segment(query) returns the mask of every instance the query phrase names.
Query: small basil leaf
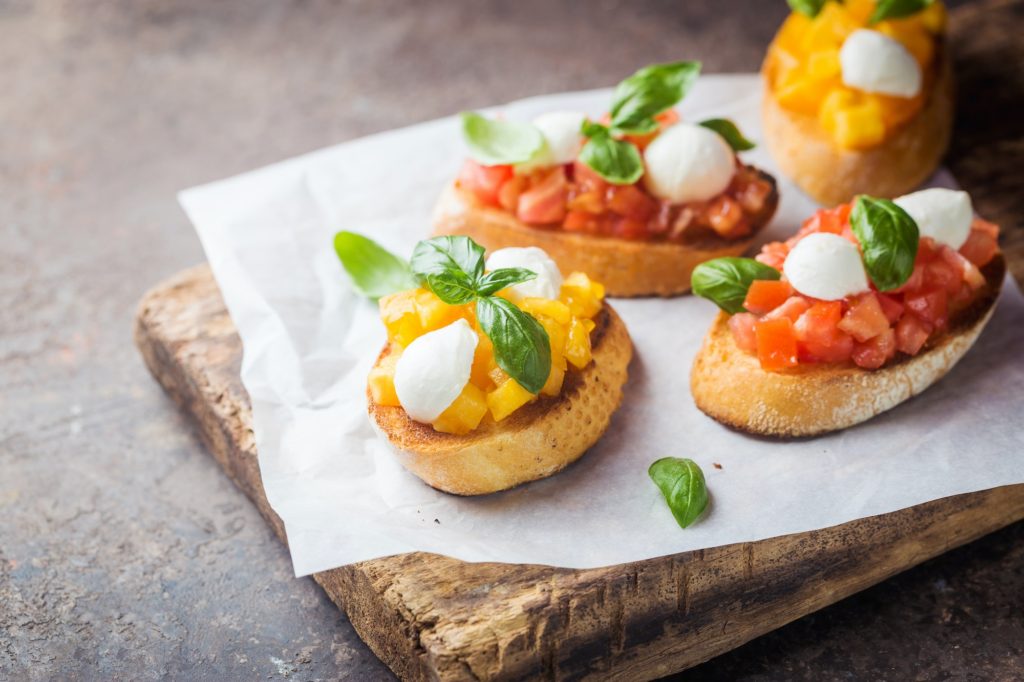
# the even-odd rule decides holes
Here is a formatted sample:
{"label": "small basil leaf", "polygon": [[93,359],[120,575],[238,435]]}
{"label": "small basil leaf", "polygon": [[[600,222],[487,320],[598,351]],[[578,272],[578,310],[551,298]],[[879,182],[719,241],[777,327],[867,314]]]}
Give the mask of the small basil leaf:
{"label": "small basil leaf", "polygon": [[438,274],[454,270],[460,270],[471,278],[474,282],[484,274],[484,248],[468,237],[462,236],[442,236],[420,241],[416,246],[410,261],[411,270],[422,278],[432,274]]}
{"label": "small basil leaf", "polygon": [[734,123],[728,119],[709,119],[698,123],[702,126],[712,130],[719,134],[730,146],[735,151],[746,151],[755,148],[755,143],[745,138]]}
{"label": "small basil leaf", "polygon": [[703,472],[697,464],[689,459],[666,457],[656,461],[649,467],[648,474],[661,491],[680,528],[687,528],[701,515],[708,505],[709,497]]}
{"label": "small basil leaf", "polygon": [[604,135],[610,135],[610,132],[607,126],[587,119],[584,119],[581,124],[580,133],[587,138]]}
{"label": "small basil leaf", "polygon": [[649,133],[658,125],[653,119],[658,114],[681,101],[700,73],[701,63],[696,61],[682,61],[671,63],[650,65],[639,70],[618,85],[613,96],[611,111],[611,127],[617,131],[628,133]]}
{"label": "small basil leaf", "polygon": [[588,166],[609,183],[620,185],[628,185],[637,182],[643,174],[644,170],[642,158],[636,146],[629,142],[615,139],[605,132],[593,135],[584,146],[579,155],[579,160]]}
{"label": "small basil leaf", "polygon": [[730,315],[744,311],[743,303],[752,282],[756,280],[778,280],[781,276],[778,270],[750,258],[724,257],[704,262],[695,268],[691,277],[691,289],[694,294],[709,299]]}
{"label": "small basil leaf", "polygon": [[507,287],[536,278],[537,274],[530,270],[523,268],[501,268],[484,275],[476,284],[476,293],[480,296],[490,296]]}
{"label": "small basil leaf", "polygon": [[336,234],[334,240],[334,248],[344,268],[351,278],[357,291],[368,298],[375,299],[397,292],[417,287],[419,283],[406,262],[386,250],[371,239],[352,232],[343,231]]}
{"label": "small basil leaf", "polygon": [[551,367],[550,341],[545,329],[532,317],[507,300],[499,297],[484,297],[477,300],[476,316],[482,330],[493,343],[495,359],[499,367],[530,393],[537,394],[546,383]]}
{"label": "small basil leaf", "polygon": [[862,256],[868,274],[880,292],[897,288],[906,282],[912,274],[919,243],[919,229],[912,217],[892,201],[863,195],[858,197],[850,216],[851,227],[860,244]]}
{"label": "small basil leaf", "polygon": [[476,292],[471,279],[463,272],[459,270],[452,270],[446,272],[426,275],[425,285],[444,302],[450,305],[461,305],[469,302],[475,298]]}
{"label": "small basil leaf", "polygon": [[812,18],[816,17],[820,12],[828,0],[787,0],[788,4],[792,10],[800,13]]}
{"label": "small basil leaf", "polygon": [[933,0],[878,0],[875,8],[869,19],[868,23],[872,25],[887,19],[906,17],[919,12],[923,10],[932,4]]}
{"label": "small basil leaf", "polygon": [[484,165],[494,165],[511,164],[527,162],[543,149],[545,142],[539,130],[531,124],[486,118],[474,112],[463,112],[461,116],[463,137],[467,144],[471,158]]}

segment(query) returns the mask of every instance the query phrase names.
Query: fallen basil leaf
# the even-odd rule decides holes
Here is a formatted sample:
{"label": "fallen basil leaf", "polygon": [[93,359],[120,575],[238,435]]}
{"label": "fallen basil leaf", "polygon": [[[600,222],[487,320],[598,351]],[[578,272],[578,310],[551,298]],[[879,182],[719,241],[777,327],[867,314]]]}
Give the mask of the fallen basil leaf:
{"label": "fallen basil leaf", "polygon": [[812,18],[816,17],[820,12],[828,0],[787,0],[788,4],[792,10],[800,13]]}
{"label": "fallen basil leaf", "polygon": [[490,119],[473,112],[463,112],[461,116],[463,137],[468,146],[471,158],[484,165],[498,165],[522,163],[530,160],[543,149],[545,143],[543,135],[535,126],[527,123]]}
{"label": "fallen basil leaf", "polygon": [[712,130],[720,135],[730,146],[735,151],[746,151],[755,148],[755,143],[745,138],[734,123],[728,119],[709,119],[698,123],[702,126]]}
{"label": "fallen basil leaf", "polygon": [[869,25],[875,24],[883,20],[889,19],[906,17],[917,13],[923,10],[933,3],[933,0],[878,0],[875,8],[868,21]]}
{"label": "fallen basil leaf", "polygon": [[371,239],[353,232],[343,231],[335,234],[334,245],[336,253],[358,292],[372,299],[377,299],[390,294],[419,286],[418,282],[406,262],[389,252]]}
{"label": "fallen basil leaf", "polygon": [[462,236],[443,236],[421,241],[415,246],[410,263],[411,270],[422,278],[432,274],[439,274],[453,270],[461,270],[474,282],[482,276],[484,271],[484,248],[468,237]]}
{"label": "fallen basil leaf", "polygon": [[695,462],[689,459],[666,457],[656,461],[649,467],[648,474],[661,491],[680,528],[687,528],[702,514],[708,505],[709,497],[703,472]]}
{"label": "fallen basil leaf", "polygon": [[658,126],[654,117],[682,100],[699,75],[702,63],[695,61],[682,61],[671,63],[650,65],[639,70],[618,85],[613,96],[611,111],[611,128],[617,132],[632,133],[650,133]]}
{"label": "fallen basil leaf", "polygon": [[750,258],[724,257],[706,261],[695,268],[691,277],[691,289],[694,294],[709,299],[730,315],[745,311],[743,303],[752,282],[756,280],[779,280],[782,274],[772,267]]}
{"label": "fallen basil leaf", "polygon": [[477,300],[476,315],[481,329],[492,342],[497,365],[530,393],[537,394],[545,384],[551,369],[550,341],[545,329],[532,317],[507,300],[499,297],[484,297]]}
{"label": "fallen basil leaf", "polygon": [[523,268],[501,268],[485,274],[476,284],[476,293],[481,296],[489,296],[510,286],[536,278],[537,274],[530,270]]}
{"label": "fallen basil leaf", "polygon": [[860,244],[862,256],[868,275],[880,291],[887,291],[897,288],[906,282],[912,274],[919,243],[919,229],[912,217],[903,209],[890,200],[861,195],[857,198],[850,216],[851,227]]}
{"label": "fallen basil leaf", "polygon": [[581,151],[578,158],[609,183],[620,185],[628,185],[637,182],[644,173],[643,160],[636,146],[629,142],[614,139],[606,132],[596,134],[590,138]]}

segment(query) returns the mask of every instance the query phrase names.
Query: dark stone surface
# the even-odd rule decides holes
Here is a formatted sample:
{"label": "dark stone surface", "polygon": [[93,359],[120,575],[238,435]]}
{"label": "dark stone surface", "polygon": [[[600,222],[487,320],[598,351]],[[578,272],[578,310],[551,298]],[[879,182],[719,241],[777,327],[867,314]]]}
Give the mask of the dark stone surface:
{"label": "dark stone surface", "polygon": [[[202,450],[185,421],[148,375],[130,341],[135,301],[154,282],[202,259],[200,246],[174,199],[176,190],[371,132],[530,94],[607,85],[647,62],[700,56],[709,71],[754,70],[785,7],[781,0],[673,2],[393,2],[0,0],[0,520],[0,678],[68,679],[235,678],[386,679],[391,677],[311,580],[294,580],[286,553],[251,506]],[[785,628],[692,671],[693,679],[799,679],[1014,678],[1024,665],[1024,525],[1018,524]]]}

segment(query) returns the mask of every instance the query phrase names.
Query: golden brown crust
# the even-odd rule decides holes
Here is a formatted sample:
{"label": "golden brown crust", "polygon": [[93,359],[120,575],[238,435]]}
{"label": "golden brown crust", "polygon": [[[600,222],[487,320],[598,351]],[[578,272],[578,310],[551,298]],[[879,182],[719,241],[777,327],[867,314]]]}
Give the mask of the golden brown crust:
{"label": "golden brown crust", "polygon": [[691,390],[698,408],[721,423],[752,434],[777,437],[799,437],[819,435],[858,424],[899,404],[924,390],[943,377],[971,347],[990,318],[1005,275],[1006,262],[1000,254],[983,269],[987,283],[980,297],[952,320],[950,330],[930,343],[925,351],[913,357],[900,354],[896,360],[877,370],[864,370],[852,365],[804,365],[787,372],[770,372],[762,370],[756,357],[737,348],[727,324],[728,316],[720,312],[705,338],[691,370]]}
{"label": "golden brown crust", "polygon": [[[463,436],[439,433],[430,426],[411,420],[402,408],[376,405],[368,396],[369,413],[372,421],[393,447],[403,466],[434,488],[459,495],[480,495],[507,489],[523,483],[551,476],[576,460],[600,438],[621,401],[632,351],[632,344],[625,326],[613,309],[607,304],[595,319],[597,325],[591,335],[593,362],[582,370],[571,368],[566,374],[561,394],[555,398],[543,397],[521,408],[500,423],[486,418],[475,431]],[[385,347],[377,363],[389,353]]]}
{"label": "golden brown crust", "polygon": [[714,258],[739,255],[748,249],[758,232],[770,221],[777,207],[778,195],[774,178],[758,170],[761,178],[771,184],[772,189],[764,207],[755,218],[751,235],[739,240],[711,238],[695,243],[682,244],[628,240],[529,227],[504,210],[482,205],[473,195],[450,184],[443,192],[434,210],[434,234],[468,235],[489,251],[509,247],[537,246],[545,250],[565,273],[580,271],[604,285],[609,296],[620,297],[657,296],[675,296],[689,291],[692,271],[698,264]]}
{"label": "golden brown crust", "polygon": [[939,65],[932,90],[921,111],[876,148],[860,151],[838,149],[815,117],[783,108],[766,84],[762,111],[764,140],[782,171],[807,194],[823,205],[830,206],[850,201],[857,193],[892,198],[909,192],[931,176],[945,153],[950,140],[953,120],[953,77],[947,49],[940,49]]}

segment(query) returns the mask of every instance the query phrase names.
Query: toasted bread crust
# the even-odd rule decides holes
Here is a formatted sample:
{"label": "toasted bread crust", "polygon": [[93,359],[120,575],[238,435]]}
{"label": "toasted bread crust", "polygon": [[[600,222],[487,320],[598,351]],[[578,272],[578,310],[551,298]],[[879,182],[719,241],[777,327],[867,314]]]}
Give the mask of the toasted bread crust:
{"label": "toasted bread crust", "polygon": [[[430,426],[410,419],[402,408],[376,405],[367,394],[370,419],[393,447],[403,466],[434,488],[457,495],[480,495],[507,489],[523,483],[551,476],[575,461],[601,437],[621,401],[632,351],[632,344],[625,326],[613,309],[606,304],[595,320],[597,325],[591,335],[593,362],[582,370],[571,368],[566,374],[561,394],[557,397],[543,397],[521,408],[500,423],[486,418],[474,432],[461,436],[439,433]],[[390,352],[386,346],[377,362]]]}
{"label": "toasted bread crust", "polygon": [[505,210],[483,205],[474,195],[451,184],[443,192],[434,210],[434,234],[468,235],[489,251],[509,247],[539,246],[556,261],[563,272],[581,271],[604,285],[608,295],[616,297],[673,296],[689,292],[692,271],[698,264],[714,258],[740,255],[749,248],[758,232],[770,221],[777,207],[778,195],[774,178],[759,171],[760,177],[771,184],[772,190],[759,214],[755,218],[751,235],[739,240],[712,238],[693,243],[651,242],[594,236],[527,226]]}
{"label": "toasted bread crust", "polygon": [[877,370],[865,370],[852,365],[804,365],[787,372],[770,372],[762,370],[756,357],[738,348],[727,325],[728,316],[721,311],[706,336],[691,370],[691,389],[696,404],[704,413],[722,423],[747,433],[775,437],[802,437],[819,435],[855,425],[892,408],[926,389],[945,375],[971,347],[990,318],[1005,275],[1005,261],[1001,253],[983,269],[987,283],[978,299],[953,319],[949,331],[929,344],[925,351],[913,357],[900,354],[894,361]]}
{"label": "toasted bread crust", "polygon": [[839,149],[814,116],[791,111],[782,107],[767,84],[762,107],[763,133],[766,144],[782,171],[808,195],[823,205],[830,206],[850,201],[859,194],[890,198],[906,194],[931,176],[948,148],[953,124],[953,76],[948,51],[940,45],[937,73],[930,94],[921,111],[877,147],[861,151]]}

